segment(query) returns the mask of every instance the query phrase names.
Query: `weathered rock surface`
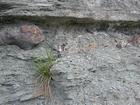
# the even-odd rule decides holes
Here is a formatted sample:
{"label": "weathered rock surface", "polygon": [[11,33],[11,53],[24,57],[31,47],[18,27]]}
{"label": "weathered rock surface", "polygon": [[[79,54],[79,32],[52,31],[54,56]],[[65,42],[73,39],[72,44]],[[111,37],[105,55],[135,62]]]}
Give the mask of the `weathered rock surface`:
{"label": "weathered rock surface", "polygon": [[[56,26],[43,30],[45,35],[48,36],[46,40],[34,49],[25,51],[14,45],[0,46],[0,81],[0,104],[3,105],[7,104],[8,105],[57,105],[98,105],[105,104],[112,105],[110,104],[116,105],[121,104],[126,105],[130,104],[139,105],[139,94],[140,82],[138,81],[140,76],[139,72],[140,64],[140,57],[139,53],[140,51],[139,47],[135,47],[130,44],[126,45],[128,41],[126,40],[132,37],[119,32],[103,31],[98,31],[90,26],[74,25],[70,27],[60,26],[58,27]],[[32,84],[36,79],[34,74],[37,69],[34,62],[33,57],[37,57],[41,59],[46,59],[47,57],[44,49],[49,49],[49,45],[56,44],[60,45],[65,44],[64,51],[60,52],[61,56],[56,60],[56,64],[53,66],[52,70],[55,80],[51,84],[53,96],[52,100],[49,102],[43,97],[39,97],[35,99],[31,99],[31,96],[39,89]],[[121,49],[116,47],[117,44],[121,44],[122,48]],[[93,30],[92,33],[86,30],[88,29]],[[108,46],[104,46],[104,43],[108,43]]]}
{"label": "weathered rock surface", "polygon": [[[140,29],[140,4],[139,0],[30,0],[0,0],[0,36],[11,27],[10,35],[22,35],[21,32],[26,36],[22,38],[26,40],[28,39],[33,43],[37,44],[43,38],[30,37],[35,34],[43,36],[45,34],[45,40],[33,49],[31,50],[25,50],[21,49],[15,45],[3,45],[4,44],[2,37],[0,37],[0,105],[139,105],[140,101],[140,52],[140,45],[139,41]],[[33,85],[37,77],[34,75],[37,70],[33,57],[43,60],[47,59],[46,50],[54,46],[55,44],[55,55],[58,57],[54,65],[51,70],[56,81],[51,82],[51,85],[53,97],[51,101],[47,101],[46,97],[39,97],[32,99],[32,96],[39,88]],[[32,26],[28,26],[31,24],[36,24],[39,28]],[[6,40],[9,42],[16,39],[10,38]],[[28,45],[22,48],[31,48]],[[18,28],[17,24],[24,27]],[[42,32],[38,31],[42,28]],[[133,37],[134,34],[137,37]],[[64,47],[61,49],[58,47]]]}
{"label": "weathered rock surface", "polygon": [[100,0],[39,0],[41,1],[35,0],[30,1],[26,0],[1,0],[0,5],[0,16],[14,15],[27,16],[46,16],[65,17],[84,18],[86,18],[94,20],[104,20],[117,21],[121,20],[126,21],[136,21],[140,20],[140,4],[139,0],[106,0],[108,1]]}

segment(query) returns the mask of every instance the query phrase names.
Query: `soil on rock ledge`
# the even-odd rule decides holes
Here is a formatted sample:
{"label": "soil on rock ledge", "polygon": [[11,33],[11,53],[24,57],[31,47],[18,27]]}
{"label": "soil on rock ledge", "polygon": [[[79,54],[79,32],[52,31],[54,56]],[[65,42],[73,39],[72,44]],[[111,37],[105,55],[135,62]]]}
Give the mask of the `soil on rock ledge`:
{"label": "soil on rock ledge", "polygon": [[[45,41],[33,49],[31,50],[25,51],[21,49],[16,45],[12,45],[0,46],[0,96],[0,104],[3,105],[139,105],[140,101],[140,52],[139,43],[136,47],[128,43],[128,39],[132,39],[132,36],[129,36],[121,31],[113,30],[108,30],[109,27],[105,28],[94,28],[98,26],[78,25],[76,25],[46,26],[43,31],[46,37]],[[45,59],[46,57],[45,49],[49,48],[49,47],[54,44],[59,46],[64,45],[64,51],[60,52],[59,55],[61,55],[56,61],[57,63],[53,66],[52,70],[55,80],[51,85],[53,93],[53,99],[49,102],[43,97],[39,97],[35,99],[31,99],[31,96],[37,91],[37,87],[34,87],[32,83],[35,81],[34,73],[35,73],[37,69],[32,58],[34,57],[38,57],[41,59]],[[56,50],[55,54],[59,54]]]}

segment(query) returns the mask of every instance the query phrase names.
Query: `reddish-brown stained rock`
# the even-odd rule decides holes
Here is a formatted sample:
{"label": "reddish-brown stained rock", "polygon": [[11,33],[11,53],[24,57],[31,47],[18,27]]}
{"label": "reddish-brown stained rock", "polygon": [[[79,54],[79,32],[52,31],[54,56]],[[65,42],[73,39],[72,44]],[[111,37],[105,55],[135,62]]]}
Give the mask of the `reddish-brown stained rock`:
{"label": "reddish-brown stained rock", "polygon": [[33,26],[22,26],[21,28],[21,32],[25,34],[21,36],[23,37],[20,37],[24,40],[27,40],[32,42],[33,43],[37,44],[41,42],[45,39],[45,36],[37,27]]}
{"label": "reddish-brown stained rock", "polygon": [[134,35],[136,36],[132,36],[134,37],[127,42],[131,44],[134,46],[139,46],[140,42],[140,35]]}
{"label": "reddish-brown stained rock", "polygon": [[45,38],[45,36],[39,28],[35,26],[20,26],[22,27],[7,28],[6,28],[2,30],[3,32],[2,36],[1,34],[0,36],[1,40],[0,41],[0,45],[4,44],[2,43],[6,44],[9,44],[16,45],[23,49],[30,49],[34,47],[36,45],[42,42]]}

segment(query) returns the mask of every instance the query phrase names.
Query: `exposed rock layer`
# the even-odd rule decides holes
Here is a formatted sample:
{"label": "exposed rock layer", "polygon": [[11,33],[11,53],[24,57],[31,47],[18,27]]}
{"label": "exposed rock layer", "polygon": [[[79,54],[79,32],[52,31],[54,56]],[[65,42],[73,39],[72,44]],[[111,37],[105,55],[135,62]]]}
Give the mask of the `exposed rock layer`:
{"label": "exposed rock layer", "polygon": [[58,0],[40,0],[42,1],[34,0],[30,1],[26,0],[2,0],[2,2],[0,2],[0,7],[1,11],[0,12],[0,16],[14,15],[27,16],[46,16],[65,17],[84,18],[99,20],[119,21],[136,21],[140,20],[140,4],[139,0],[109,0],[105,1],[101,0],[66,0],[62,1]]}
{"label": "exposed rock layer", "polygon": [[[42,29],[45,36],[45,41],[38,46],[31,50],[27,50],[25,51],[14,45],[10,45],[0,46],[0,104],[3,105],[95,105],[100,105],[104,104],[111,105],[126,105],[130,104],[135,105],[139,105],[140,95],[140,80],[139,82],[140,76],[139,70],[140,66],[139,43],[136,48],[132,43],[128,43],[128,40],[133,39],[132,35],[139,36],[140,32],[140,5],[139,0],[106,0],[108,1],[99,0],[32,0],[32,3],[28,0],[1,0],[0,5],[0,29],[1,27],[0,36],[3,32],[2,30],[8,27],[15,27],[35,24]],[[44,97],[40,97],[33,99],[30,97],[39,89],[32,84],[38,78],[34,75],[37,70],[33,57],[36,57],[44,61],[47,57],[46,52],[53,44],[58,45],[65,45],[63,51],[59,53],[55,52],[56,56],[61,57],[56,60],[55,64],[52,68],[52,72],[56,81],[51,82],[51,86],[53,94],[53,98],[49,103]],[[27,27],[22,27],[24,32]],[[19,29],[13,32],[19,33]],[[4,44],[0,38],[0,44]]]}

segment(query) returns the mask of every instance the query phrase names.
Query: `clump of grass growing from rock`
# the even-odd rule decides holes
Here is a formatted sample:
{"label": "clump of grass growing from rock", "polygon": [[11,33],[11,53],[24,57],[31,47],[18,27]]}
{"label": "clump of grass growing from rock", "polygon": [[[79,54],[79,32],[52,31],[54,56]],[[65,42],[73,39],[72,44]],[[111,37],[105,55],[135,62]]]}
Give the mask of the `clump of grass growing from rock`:
{"label": "clump of grass growing from rock", "polygon": [[55,61],[54,56],[53,49],[48,50],[46,51],[47,57],[48,58],[44,61],[41,60],[37,58],[35,58],[37,69],[38,67],[38,71],[36,72],[37,78],[35,82],[35,86],[36,85],[38,86],[40,90],[38,91],[34,94],[33,94],[32,98],[38,97],[42,95],[46,96],[49,100],[51,99],[52,95],[50,84],[52,80],[54,80],[53,76],[51,72],[51,69],[54,64],[54,59]]}

